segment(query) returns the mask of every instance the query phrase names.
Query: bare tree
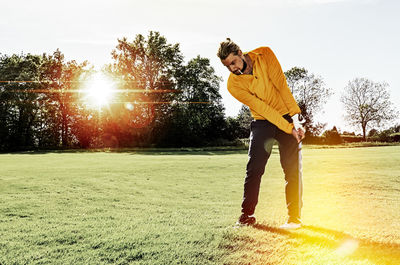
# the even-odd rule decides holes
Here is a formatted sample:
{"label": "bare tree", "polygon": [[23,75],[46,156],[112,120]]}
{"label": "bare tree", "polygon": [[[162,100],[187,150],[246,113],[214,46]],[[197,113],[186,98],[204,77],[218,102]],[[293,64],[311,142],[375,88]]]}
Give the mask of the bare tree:
{"label": "bare tree", "polygon": [[381,83],[377,83],[365,78],[356,78],[348,83],[341,98],[341,101],[344,105],[346,113],[345,118],[352,126],[361,126],[364,140],[366,139],[366,134],[367,126],[374,125],[380,126],[386,122],[393,120],[398,115],[390,100],[390,95],[387,89],[389,85],[385,82]]}

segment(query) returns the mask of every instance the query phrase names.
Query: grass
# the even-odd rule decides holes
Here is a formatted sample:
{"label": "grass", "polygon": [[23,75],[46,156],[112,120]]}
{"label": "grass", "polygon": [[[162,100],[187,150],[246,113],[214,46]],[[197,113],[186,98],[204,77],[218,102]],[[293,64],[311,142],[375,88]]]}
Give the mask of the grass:
{"label": "grass", "polygon": [[400,143],[398,142],[374,142],[368,141],[370,142],[361,142],[345,143],[334,145],[307,145],[307,148],[320,148],[318,149],[325,148],[346,148],[365,147],[371,147],[390,146],[400,146]]}
{"label": "grass", "polygon": [[271,157],[261,184],[260,200],[256,212],[258,222],[256,226],[237,229],[231,228],[239,215],[247,156],[246,151],[234,150],[172,151],[164,152],[160,151],[21,153],[0,155],[0,264],[400,264],[400,146],[322,149],[304,148],[304,201],[303,216],[304,228],[289,232],[276,228],[286,220],[283,176],[276,148]]}

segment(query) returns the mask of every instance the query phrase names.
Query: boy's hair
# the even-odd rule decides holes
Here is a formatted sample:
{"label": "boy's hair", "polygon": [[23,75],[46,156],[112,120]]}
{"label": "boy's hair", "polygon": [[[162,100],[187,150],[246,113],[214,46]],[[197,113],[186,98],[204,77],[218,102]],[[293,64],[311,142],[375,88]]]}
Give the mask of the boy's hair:
{"label": "boy's hair", "polygon": [[237,56],[240,50],[240,47],[229,38],[227,38],[226,41],[221,42],[220,45],[217,55],[222,61],[228,57],[230,53],[232,53]]}

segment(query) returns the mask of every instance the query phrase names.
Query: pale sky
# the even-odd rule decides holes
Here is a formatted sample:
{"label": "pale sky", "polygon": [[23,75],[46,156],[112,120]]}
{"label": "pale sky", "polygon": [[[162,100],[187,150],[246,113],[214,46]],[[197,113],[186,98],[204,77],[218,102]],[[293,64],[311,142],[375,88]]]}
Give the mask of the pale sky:
{"label": "pale sky", "polygon": [[33,1],[11,0],[0,0],[1,13],[0,20],[0,54],[10,54],[23,52],[36,54],[51,53],[58,48],[65,54],[67,60],[75,59],[79,62],[86,60],[99,67],[104,64],[111,62],[111,52],[117,44],[117,38],[127,37],[130,41],[139,33],[146,36],[150,30],[159,31],[171,43],[179,43],[186,61],[199,55],[209,58],[218,75],[224,77],[220,89],[227,116],[236,116],[241,105],[226,91],[226,81],[229,74],[216,56],[219,43],[228,37],[240,45],[244,52],[261,46],[269,46],[275,53],[285,71],[295,66],[304,67],[311,72],[322,77],[327,85],[334,93],[317,117],[318,121],[327,122],[329,130],[334,124],[343,131],[352,129],[343,120],[344,111],[339,99],[343,89],[349,81],[357,77],[365,77],[377,82],[387,82],[390,86],[391,99],[399,111],[400,107],[400,1],[394,0],[251,0],[246,1],[232,0],[168,0],[139,1],[119,0],[78,0],[61,1],[39,0]]}

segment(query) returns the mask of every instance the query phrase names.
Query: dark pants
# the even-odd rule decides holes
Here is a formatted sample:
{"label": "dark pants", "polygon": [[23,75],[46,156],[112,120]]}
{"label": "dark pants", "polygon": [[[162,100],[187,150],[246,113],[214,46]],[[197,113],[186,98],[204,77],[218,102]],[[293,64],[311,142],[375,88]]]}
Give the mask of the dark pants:
{"label": "dark pants", "polygon": [[[275,138],[279,144],[280,160],[285,176],[286,184],[285,188],[286,200],[290,220],[300,220],[302,201],[302,184],[301,161],[301,149],[295,138],[290,134],[288,134],[278,128],[273,124],[266,120],[256,120],[251,122],[251,129],[249,150],[248,154],[249,158],[244,186],[244,193],[242,205],[242,211],[244,214],[251,215],[254,213],[258,200],[261,178],[264,172],[266,164],[271,153],[273,144]],[[290,123],[292,119],[288,116],[284,116]]]}

